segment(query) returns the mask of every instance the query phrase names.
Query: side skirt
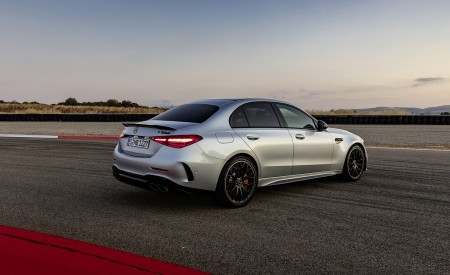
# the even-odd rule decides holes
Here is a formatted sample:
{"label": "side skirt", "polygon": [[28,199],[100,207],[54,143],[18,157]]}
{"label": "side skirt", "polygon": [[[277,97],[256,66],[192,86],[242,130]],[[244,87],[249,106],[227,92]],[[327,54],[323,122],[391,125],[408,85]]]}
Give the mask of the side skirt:
{"label": "side skirt", "polygon": [[333,170],[335,171],[330,171],[315,173],[302,174],[298,175],[293,175],[278,177],[267,178],[259,179],[258,187],[261,187],[278,185],[307,180],[319,178],[332,176],[337,175],[342,173],[342,171],[340,170]]}

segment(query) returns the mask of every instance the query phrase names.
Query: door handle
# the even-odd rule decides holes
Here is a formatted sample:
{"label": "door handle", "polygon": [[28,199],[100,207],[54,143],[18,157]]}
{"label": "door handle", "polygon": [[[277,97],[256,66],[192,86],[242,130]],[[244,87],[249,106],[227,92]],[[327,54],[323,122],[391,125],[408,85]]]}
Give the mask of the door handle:
{"label": "door handle", "polygon": [[305,137],[303,134],[297,134],[295,135],[296,139],[302,140],[306,138]]}
{"label": "door handle", "polygon": [[258,140],[259,138],[259,136],[254,134],[249,134],[245,137],[247,137],[247,139],[252,140]]}

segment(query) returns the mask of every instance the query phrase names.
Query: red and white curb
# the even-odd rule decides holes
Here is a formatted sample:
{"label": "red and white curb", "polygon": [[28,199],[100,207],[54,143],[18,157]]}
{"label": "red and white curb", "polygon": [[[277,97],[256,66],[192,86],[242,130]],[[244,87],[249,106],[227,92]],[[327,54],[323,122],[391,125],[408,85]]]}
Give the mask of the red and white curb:
{"label": "red and white curb", "polygon": [[58,136],[54,135],[32,135],[12,134],[0,134],[0,138],[23,138],[44,139],[68,139],[89,140],[119,140],[119,136],[92,136],[72,135],[62,135]]}

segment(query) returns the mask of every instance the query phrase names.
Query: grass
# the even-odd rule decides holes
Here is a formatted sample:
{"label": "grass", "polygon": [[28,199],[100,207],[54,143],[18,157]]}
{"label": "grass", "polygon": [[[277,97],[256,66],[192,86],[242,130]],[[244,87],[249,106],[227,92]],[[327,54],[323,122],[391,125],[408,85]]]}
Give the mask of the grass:
{"label": "grass", "polygon": [[401,109],[393,109],[387,110],[380,112],[362,112],[355,110],[351,109],[347,109],[329,110],[330,111],[313,109],[311,110],[307,110],[308,113],[312,115],[411,115],[411,113]]}
{"label": "grass", "polygon": [[[57,105],[35,104],[26,104],[4,103],[0,105],[0,114],[158,114],[166,110],[165,109],[156,107],[115,107],[93,106],[73,106]],[[306,111],[312,115],[410,115],[410,113],[400,109],[393,109],[380,112],[359,112],[356,110],[351,109],[325,110],[312,109]]]}
{"label": "grass", "polygon": [[71,106],[57,105],[35,104],[15,104],[7,103],[5,104],[0,104],[0,113],[7,114],[158,114],[166,110],[161,108],[155,107],[114,107],[92,106]]}

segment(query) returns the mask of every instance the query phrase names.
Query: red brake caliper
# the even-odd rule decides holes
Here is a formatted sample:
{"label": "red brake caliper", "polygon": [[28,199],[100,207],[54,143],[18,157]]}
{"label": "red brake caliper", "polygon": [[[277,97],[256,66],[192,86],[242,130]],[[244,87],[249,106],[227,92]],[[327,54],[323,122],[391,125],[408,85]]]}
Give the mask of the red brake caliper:
{"label": "red brake caliper", "polygon": [[247,172],[245,172],[243,178],[243,182],[246,188],[247,187],[248,187],[249,184]]}

